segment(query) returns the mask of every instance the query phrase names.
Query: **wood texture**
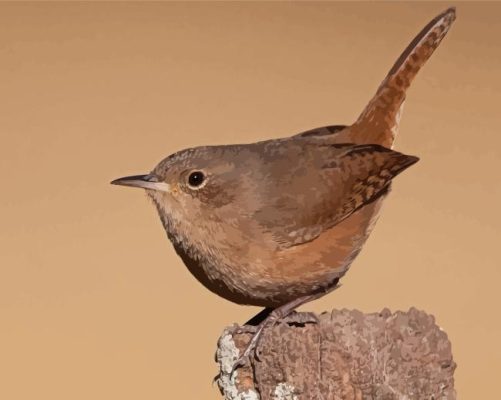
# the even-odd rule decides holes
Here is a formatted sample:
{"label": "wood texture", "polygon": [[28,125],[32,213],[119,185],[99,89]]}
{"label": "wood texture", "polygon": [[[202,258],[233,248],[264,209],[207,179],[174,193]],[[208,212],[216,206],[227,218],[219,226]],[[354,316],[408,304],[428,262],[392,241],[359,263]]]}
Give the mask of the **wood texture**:
{"label": "wood texture", "polygon": [[234,361],[252,336],[252,328],[234,326],[225,329],[219,340],[216,358],[220,368],[217,383],[225,399],[232,400],[302,400],[323,399],[327,400],[384,399],[430,399],[451,400],[456,398],[453,375],[456,365],[453,360],[450,343],[445,332],[436,325],[434,317],[412,307],[408,312],[391,312],[385,309],[379,313],[365,314],[356,310],[336,310],[318,315],[306,313],[295,313],[265,332],[258,346],[258,358],[253,358],[248,366],[238,369],[231,380],[229,372]]}

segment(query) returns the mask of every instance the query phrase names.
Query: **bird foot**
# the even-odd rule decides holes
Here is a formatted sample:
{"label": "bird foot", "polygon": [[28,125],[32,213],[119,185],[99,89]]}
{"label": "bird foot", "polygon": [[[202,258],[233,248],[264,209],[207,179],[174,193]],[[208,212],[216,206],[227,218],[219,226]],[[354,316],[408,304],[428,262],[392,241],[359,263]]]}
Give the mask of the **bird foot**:
{"label": "bird foot", "polygon": [[[259,360],[259,356],[257,349],[259,341],[265,328],[273,326],[277,321],[283,320],[293,312],[295,308],[310,301],[317,299],[328,292],[323,292],[301,297],[289,302],[274,309],[265,309],[250,321],[261,320],[257,326],[249,325],[245,325],[242,327],[245,331],[249,328],[255,328],[253,335],[242,354],[233,365],[230,374],[230,379],[233,379],[233,375],[238,368],[245,365],[252,355],[255,359]],[[319,323],[318,317],[312,313],[296,313],[291,317],[292,321],[289,323],[298,323],[298,318],[300,324],[311,323]],[[328,291],[332,291],[339,287],[336,282]]]}
{"label": "bird foot", "polygon": [[320,320],[316,314],[312,312],[299,312],[293,311],[287,316],[282,321],[290,325],[296,325],[303,326],[307,324],[318,324]]}
{"label": "bird foot", "polygon": [[257,360],[259,360],[259,355],[257,351],[257,346],[260,338],[264,329],[269,323],[270,320],[266,319],[258,327],[254,327],[254,333],[251,339],[247,345],[244,351],[234,363],[230,373],[230,379],[233,379],[233,375],[237,369],[246,365],[250,362],[251,356]]}
{"label": "bird foot", "polygon": [[234,374],[238,368],[244,367],[249,361],[250,363],[249,357],[244,357],[243,355],[239,357],[233,365],[233,366],[230,372],[230,381],[233,381],[234,379]]}

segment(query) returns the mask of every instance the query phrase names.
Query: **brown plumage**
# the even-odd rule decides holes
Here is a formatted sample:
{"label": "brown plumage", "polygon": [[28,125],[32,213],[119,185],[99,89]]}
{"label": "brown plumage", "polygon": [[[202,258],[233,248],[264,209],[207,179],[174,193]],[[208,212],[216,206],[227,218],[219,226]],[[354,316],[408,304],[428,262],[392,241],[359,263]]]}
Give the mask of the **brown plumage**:
{"label": "brown plumage", "polygon": [[[351,261],[350,255],[358,251],[365,237],[365,222],[351,216],[366,205],[376,201],[387,192],[391,179],[418,159],[377,145],[339,145],[326,143],[327,137],[315,138],[294,138],[241,145],[202,147],[186,150],[169,157],[157,166],[151,174],[170,185],[169,192],[149,190],[148,194],[154,202],[168,234],[176,250],[196,277],[211,290],[223,297],[239,303],[266,306],[279,306],[299,296],[322,290],[343,274]],[[347,246],[345,255],[334,241],[318,252],[307,257],[308,249],[322,236],[329,237],[339,224],[346,220],[345,226],[356,222],[359,239],[348,233],[353,246]],[[186,179],[194,171],[200,171],[206,176],[204,187],[192,189]],[[316,279],[304,277],[305,273]]]}
{"label": "brown plumage", "polygon": [[455,18],[455,9],[448,9],[430,22],[411,43],[394,65],[357,121],[352,126],[331,126],[314,129],[291,137],[248,144],[198,147],[181,151],[166,158],[147,175],[122,178],[112,183],[145,188],[155,204],[166,231],[176,250],[195,277],[214,293],[234,302],[268,307],[275,309],[264,323],[286,314],[296,306],[325,294],[334,288],[364,244],[376,220],[383,200],[389,191],[392,179],[419,159],[391,150],[398,127],[400,114],[406,91],[415,75],[437,47]]}

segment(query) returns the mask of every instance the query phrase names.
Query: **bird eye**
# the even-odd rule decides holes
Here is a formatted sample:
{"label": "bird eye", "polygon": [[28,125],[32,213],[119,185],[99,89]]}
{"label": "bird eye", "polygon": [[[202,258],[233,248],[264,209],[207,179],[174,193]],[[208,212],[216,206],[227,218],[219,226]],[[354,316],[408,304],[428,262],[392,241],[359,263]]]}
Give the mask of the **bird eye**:
{"label": "bird eye", "polygon": [[190,174],[188,178],[188,183],[192,188],[196,188],[200,186],[205,180],[205,175],[200,171],[195,171],[191,173]]}

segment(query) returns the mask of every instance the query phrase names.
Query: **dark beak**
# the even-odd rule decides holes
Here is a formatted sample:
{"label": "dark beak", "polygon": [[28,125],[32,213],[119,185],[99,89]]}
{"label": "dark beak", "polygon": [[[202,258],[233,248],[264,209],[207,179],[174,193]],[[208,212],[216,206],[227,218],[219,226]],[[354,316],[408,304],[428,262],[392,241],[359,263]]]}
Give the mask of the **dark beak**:
{"label": "dark beak", "polygon": [[116,185],[135,187],[160,191],[169,192],[169,186],[166,182],[161,182],[155,175],[151,174],[146,175],[139,175],[123,177],[112,181],[111,184]]}

